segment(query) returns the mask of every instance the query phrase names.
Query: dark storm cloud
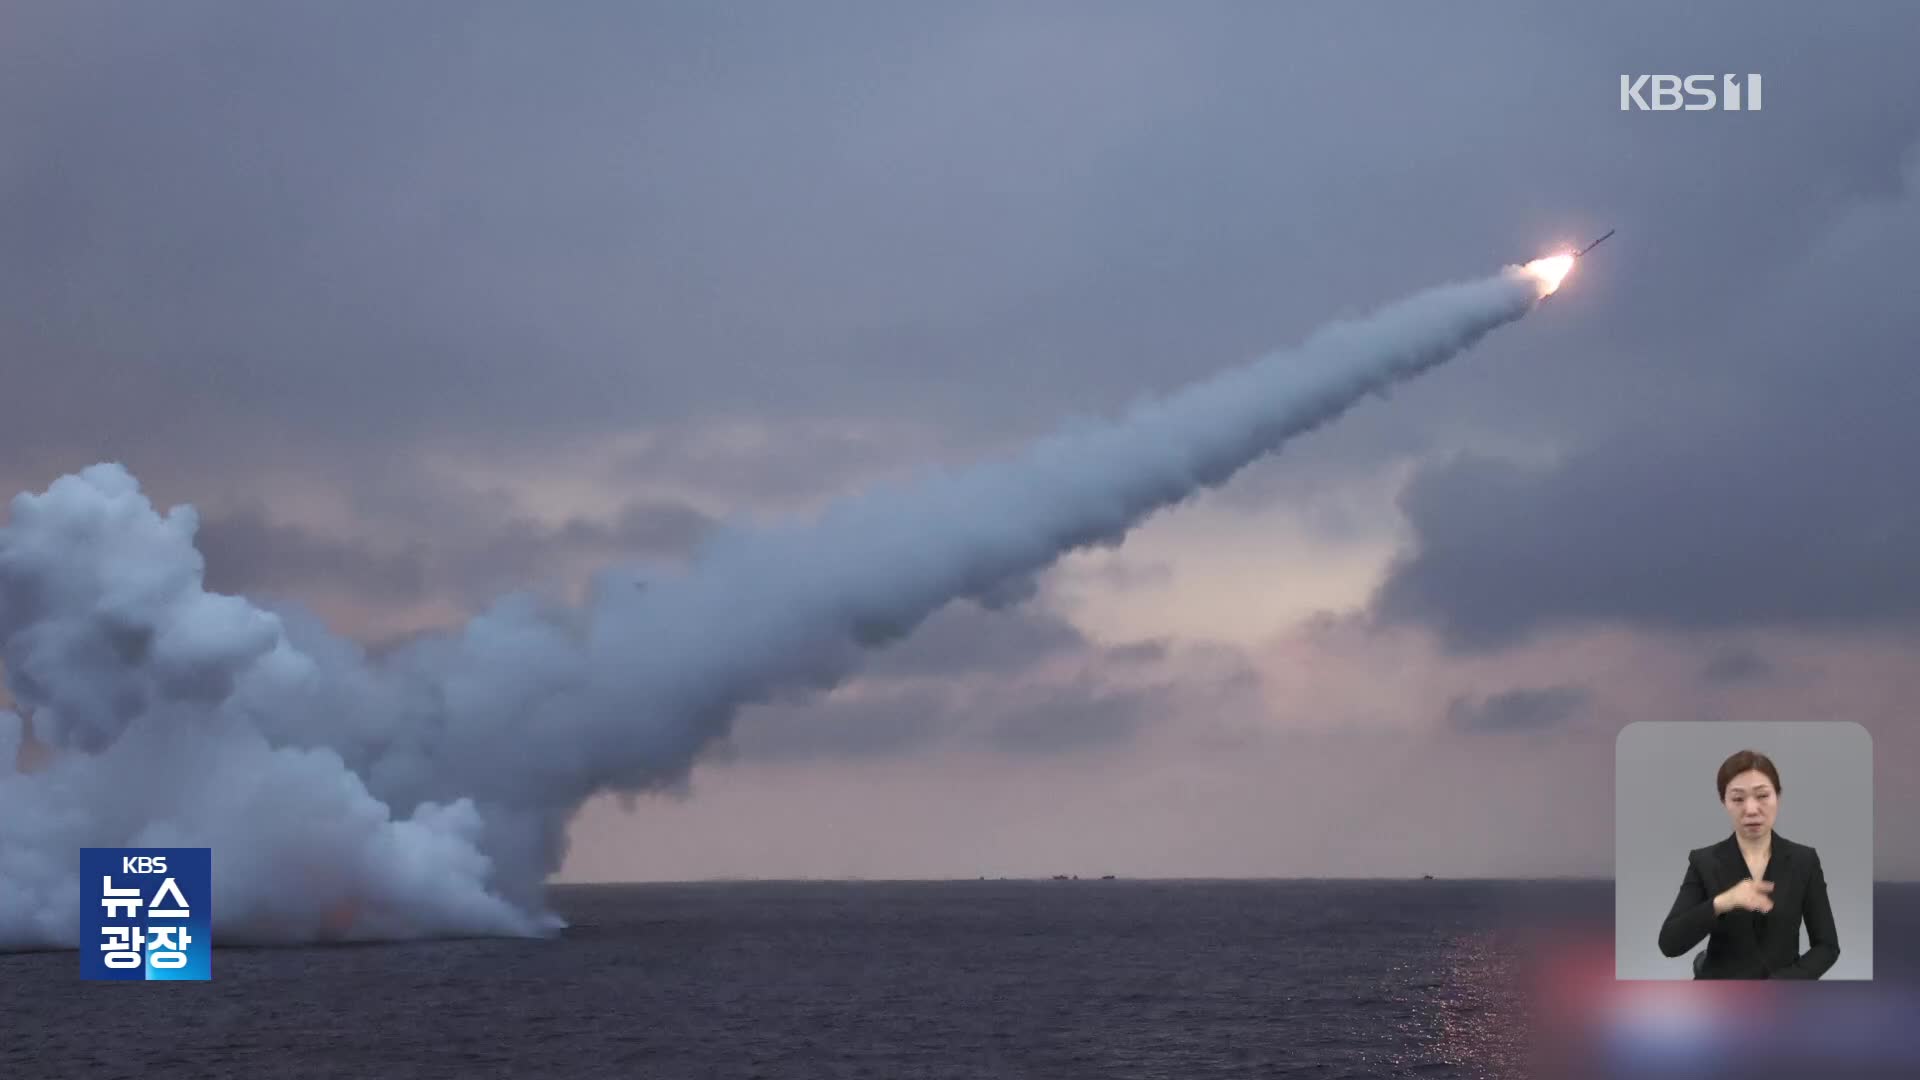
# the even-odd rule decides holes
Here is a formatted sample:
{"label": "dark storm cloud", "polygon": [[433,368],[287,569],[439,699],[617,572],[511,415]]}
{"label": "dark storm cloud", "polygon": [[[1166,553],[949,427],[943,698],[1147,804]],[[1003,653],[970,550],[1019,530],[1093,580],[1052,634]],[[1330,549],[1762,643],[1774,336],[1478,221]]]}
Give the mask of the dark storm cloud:
{"label": "dark storm cloud", "polygon": [[823,758],[856,758],[906,754],[954,737],[951,691],[938,686],[920,685],[802,708],[784,707],[747,711],[737,720],[733,736],[715,751],[718,760],[787,762]]}
{"label": "dark storm cloud", "polygon": [[820,422],[730,423],[651,428],[640,448],[620,455],[607,470],[616,475],[670,481],[719,499],[776,507],[810,502],[858,489],[884,478],[897,479],[927,457],[970,460],[982,454],[978,447],[952,445],[965,434],[945,431],[930,424]]}
{"label": "dark storm cloud", "polygon": [[706,514],[683,503],[665,500],[651,500],[628,504],[611,523],[577,516],[556,527],[519,516],[473,538],[447,537],[442,561],[450,577],[462,585],[484,593],[537,576],[555,559],[584,555],[606,558],[626,557],[684,559],[716,523]]}
{"label": "dark storm cloud", "polygon": [[674,501],[646,501],[627,504],[611,522],[577,517],[555,527],[518,516],[477,530],[455,527],[396,546],[360,537],[336,537],[299,525],[273,521],[257,506],[203,515],[196,542],[205,559],[208,588],[221,592],[294,596],[336,590],[387,603],[410,603],[435,592],[483,603],[501,590],[551,576],[570,559],[683,558],[714,523],[703,513]]}
{"label": "dark storm cloud", "polygon": [[1168,585],[1173,579],[1173,566],[1167,561],[1144,562],[1115,558],[1103,560],[1079,571],[1085,580],[1098,583],[1109,590],[1128,591]]}
{"label": "dark storm cloud", "polygon": [[1171,695],[1165,688],[1137,689],[1111,685],[1089,676],[1063,685],[1041,684],[997,686],[953,680],[902,685],[864,684],[862,693],[798,705],[775,706],[743,712],[719,760],[774,761],[905,755],[937,748],[990,749],[1013,754],[1049,754],[1085,750],[1128,740],[1150,723],[1169,715]]}
{"label": "dark storm cloud", "polygon": [[1154,663],[1167,658],[1170,651],[1166,642],[1158,640],[1148,640],[1127,643],[1106,648],[1105,655],[1114,662],[1125,664],[1145,664]]}
{"label": "dark storm cloud", "polygon": [[407,602],[417,599],[426,591],[428,574],[425,555],[417,548],[399,552],[382,552],[356,542],[321,535],[299,526],[272,522],[260,508],[247,508],[223,515],[203,517],[195,542],[206,562],[206,587],[213,591],[235,594],[313,589],[335,589],[387,601]]}
{"label": "dark storm cloud", "polygon": [[[1569,449],[1564,465],[1542,476],[1457,464],[1423,477],[1408,498],[1419,547],[1382,596],[1388,615],[1435,622],[1456,645],[1499,643],[1557,622],[1607,618],[1671,625],[1906,619],[1915,606],[1913,518],[1894,463],[1913,460],[1910,296],[1880,299],[1908,275],[1909,239],[1825,262],[1818,249],[1860,207],[1898,200],[1900,153],[1920,136],[1920,68],[1909,63],[1920,7],[1889,4],[1759,13],[1750,5],[1384,8],[1104,6],[1100,15],[1028,5],[767,7],[747,19],[719,7],[477,4],[133,5],[107,8],[10,4],[0,60],[0,379],[9,407],[0,463],[38,473],[118,458],[187,501],[254,485],[276,463],[331,470],[355,492],[416,441],[502,453],[649,423],[698,428],[710,416],[895,418],[973,446],[1117,407],[1296,338],[1330,317],[1619,224],[1621,233],[1541,317],[1458,365],[1305,441],[1232,494],[1271,502],[1477,432]],[[720,488],[777,493],[928,451],[826,437],[718,458],[668,454],[642,463]],[[1620,113],[1621,72],[1763,71],[1768,105],[1758,114]],[[464,577],[538,571],[543,539],[496,517]],[[294,553],[368,580],[404,571],[339,550]],[[1502,524],[1462,520],[1469,503]]]}
{"label": "dark storm cloud", "polygon": [[1775,665],[1759,652],[1746,648],[1734,648],[1717,653],[1703,665],[1701,675],[1707,681],[1719,684],[1728,684],[1748,682],[1764,678],[1774,673]]}
{"label": "dark storm cloud", "polygon": [[[1905,266],[1920,238],[1920,153],[1914,153],[1902,189],[1855,205],[1833,220],[1796,265],[1755,279],[1751,307],[1709,340],[1668,351],[1681,392],[1641,400],[1637,416],[1541,470],[1471,459],[1430,467],[1415,479],[1402,501],[1416,541],[1375,598],[1385,618],[1430,623],[1457,649],[1497,648],[1547,626],[1594,621],[1694,630],[1749,626],[1910,627],[1920,621],[1920,506],[1911,496],[1910,462],[1920,459],[1920,428],[1911,421],[1920,398],[1920,367],[1912,363],[1920,327]],[[1711,393],[1683,388],[1711,375],[1719,378]]]}
{"label": "dark storm cloud", "polygon": [[1507,733],[1546,730],[1566,724],[1578,714],[1591,696],[1588,690],[1574,686],[1555,686],[1544,688],[1523,688],[1500,692],[1484,698],[1458,697],[1450,702],[1446,714],[1447,723],[1459,731],[1481,733]]}
{"label": "dark storm cloud", "polygon": [[990,612],[968,602],[950,604],[902,640],[876,653],[866,669],[877,675],[900,677],[944,676],[977,673],[1016,674],[1055,657],[1084,653],[1095,647],[1073,625],[1057,615],[1029,607]]}
{"label": "dark storm cloud", "polygon": [[[1103,647],[1054,614],[1024,606],[993,613],[966,602],[949,605],[902,641],[874,653],[855,692],[752,710],[742,715],[724,758],[774,760],[908,754],[942,746],[1031,754],[1067,752],[1125,741],[1155,722],[1172,717],[1179,702],[1237,702],[1258,694],[1258,683],[1242,656],[1223,657],[1203,651],[1176,656],[1163,641],[1143,641]],[[1171,682],[1142,683],[1136,674],[1145,669],[1162,679],[1178,672],[1178,700]],[[1065,677],[1041,675],[1049,664],[1062,665]]]}
{"label": "dark storm cloud", "polygon": [[[1840,8],[1794,24],[1749,17],[1746,6],[1562,11],[1107,7],[1096,21],[1067,8],[839,6],[735,14],[688,7],[343,4],[276,10],[183,4],[99,11],[51,4],[13,7],[0,84],[0,339],[22,421],[6,438],[141,462],[199,439],[202,458],[278,431],[308,450],[486,431],[503,444],[721,410],[874,415],[933,409],[949,428],[1049,425],[1062,411],[1103,411],[1288,340],[1331,314],[1530,252],[1547,236],[1622,221],[1620,291],[1642,314],[1614,340],[1655,337],[1707,300],[1727,298],[1726,270],[1788,252],[1837,201],[1886,184],[1884,146],[1914,127],[1909,111],[1858,105],[1913,99],[1907,8]],[[1750,119],[1617,113],[1616,74],[1675,66],[1770,72],[1769,111]],[[1505,388],[1469,375],[1421,399],[1455,415],[1495,415],[1522,398],[1590,420],[1589,373],[1539,365]],[[1317,454],[1337,457],[1419,446],[1432,432],[1404,410],[1336,435]]]}
{"label": "dark storm cloud", "polygon": [[999,717],[992,725],[989,744],[1004,751],[1024,753],[1061,753],[1088,749],[1128,739],[1146,726],[1168,717],[1174,707],[1174,696],[1165,688],[1121,689],[1085,682],[1052,691],[1038,700],[1020,706]]}
{"label": "dark storm cloud", "polygon": [[1910,555],[1920,547],[1920,515],[1870,476],[1847,468],[1886,469],[1887,459],[1859,461],[1848,451],[1808,449],[1809,460],[1759,453],[1767,444],[1702,445],[1683,433],[1602,444],[1544,473],[1483,460],[1458,462],[1422,473],[1403,502],[1417,535],[1415,553],[1396,567],[1376,597],[1376,609],[1389,620],[1427,622],[1456,650],[1480,650],[1513,644],[1538,629],[1587,622],[1617,622],[1668,629],[1705,630],[1752,626],[1847,626],[1913,623],[1920,614],[1920,569]]}
{"label": "dark storm cloud", "polygon": [[906,755],[937,748],[994,749],[1008,753],[1061,753],[1122,742],[1168,711],[1165,690],[1129,690],[1086,679],[1061,686],[1032,685],[969,691],[959,682],[918,682],[904,686],[869,686],[855,697],[747,710],[735,724],[732,737],[717,756],[724,761],[797,761]]}
{"label": "dark storm cloud", "polygon": [[1076,66],[1085,30],[1071,23],[862,10],[756,15],[581,8],[535,15],[509,5],[361,5],[274,13],[185,6],[102,19],[48,8],[27,22],[5,77],[6,217],[7,344],[37,358],[19,392],[93,403],[79,436],[131,456],[157,407],[275,417],[308,438],[406,439],[427,432],[487,429],[504,438],[681,416],[690,408],[757,406],[873,406],[869,385],[919,397],[928,367],[910,356],[920,332],[1020,293],[1023,280],[1081,257],[1049,223],[1077,192],[1042,175],[1089,161],[1134,128],[1123,94],[1152,105],[1138,74],[1163,69],[1150,27],[1109,27],[1102,58]]}

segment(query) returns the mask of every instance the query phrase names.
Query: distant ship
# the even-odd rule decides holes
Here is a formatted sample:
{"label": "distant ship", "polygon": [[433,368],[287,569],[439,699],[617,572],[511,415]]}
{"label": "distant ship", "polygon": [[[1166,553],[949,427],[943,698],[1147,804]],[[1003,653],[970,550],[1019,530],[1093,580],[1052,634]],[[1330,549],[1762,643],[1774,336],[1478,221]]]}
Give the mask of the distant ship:
{"label": "distant ship", "polygon": [[1433,875],[1429,874],[1423,875],[1423,880],[1434,880]]}

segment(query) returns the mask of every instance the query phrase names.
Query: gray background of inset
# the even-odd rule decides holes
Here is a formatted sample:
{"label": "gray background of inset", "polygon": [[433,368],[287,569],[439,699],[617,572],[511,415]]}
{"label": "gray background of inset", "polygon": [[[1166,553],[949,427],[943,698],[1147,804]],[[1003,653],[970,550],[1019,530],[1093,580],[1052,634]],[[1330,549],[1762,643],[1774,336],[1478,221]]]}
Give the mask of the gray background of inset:
{"label": "gray background of inset", "polygon": [[[1686,874],[1688,851],[1731,836],[1732,825],[1717,798],[1715,779],[1719,764],[1737,750],[1755,749],[1771,757],[1780,773],[1781,791],[1775,830],[1781,836],[1818,849],[1829,891],[1842,954],[1824,979],[1871,979],[1873,942],[1872,895],[1872,747],[1869,732],[1852,722],[1642,722],[1623,728],[1616,741],[1616,977],[1623,979],[1692,979],[1692,953],[1670,960],[1658,950],[1657,935]],[[1805,926],[1801,929],[1801,949],[1806,949]]]}

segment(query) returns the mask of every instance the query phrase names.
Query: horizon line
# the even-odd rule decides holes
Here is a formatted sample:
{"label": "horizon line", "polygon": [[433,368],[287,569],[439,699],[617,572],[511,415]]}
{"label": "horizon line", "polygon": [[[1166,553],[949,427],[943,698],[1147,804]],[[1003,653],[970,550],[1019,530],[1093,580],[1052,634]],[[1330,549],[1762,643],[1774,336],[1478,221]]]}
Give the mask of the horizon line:
{"label": "horizon line", "polygon": [[[1614,875],[1551,875],[1529,876],[1434,875],[1421,876],[1353,875],[1256,876],[1190,876],[1071,874],[1061,877],[1050,875],[997,875],[957,877],[818,876],[778,876],[724,875],[698,878],[606,879],[548,882],[549,887],[753,883],[973,883],[988,882],[1123,881],[1173,883],[1344,882],[1472,882],[1489,883],[1512,882],[1535,883],[1616,882]],[[1871,884],[1907,885],[1920,883],[1920,878],[1875,878]]]}

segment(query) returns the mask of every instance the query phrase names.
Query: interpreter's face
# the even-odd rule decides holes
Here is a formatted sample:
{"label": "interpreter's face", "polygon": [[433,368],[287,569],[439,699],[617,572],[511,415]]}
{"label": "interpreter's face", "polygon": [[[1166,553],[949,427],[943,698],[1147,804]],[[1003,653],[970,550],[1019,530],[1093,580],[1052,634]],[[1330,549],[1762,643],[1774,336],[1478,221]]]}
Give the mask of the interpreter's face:
{"label": "interpreter's face", "polygon": [[1779,796],[1771,780],[1760,770],[1751,770],[1734,776],[1726,787],[1723,802],[1737,832],[1743,837],[1757,839],[1765,836],[1773,826],[1779,803]]}

